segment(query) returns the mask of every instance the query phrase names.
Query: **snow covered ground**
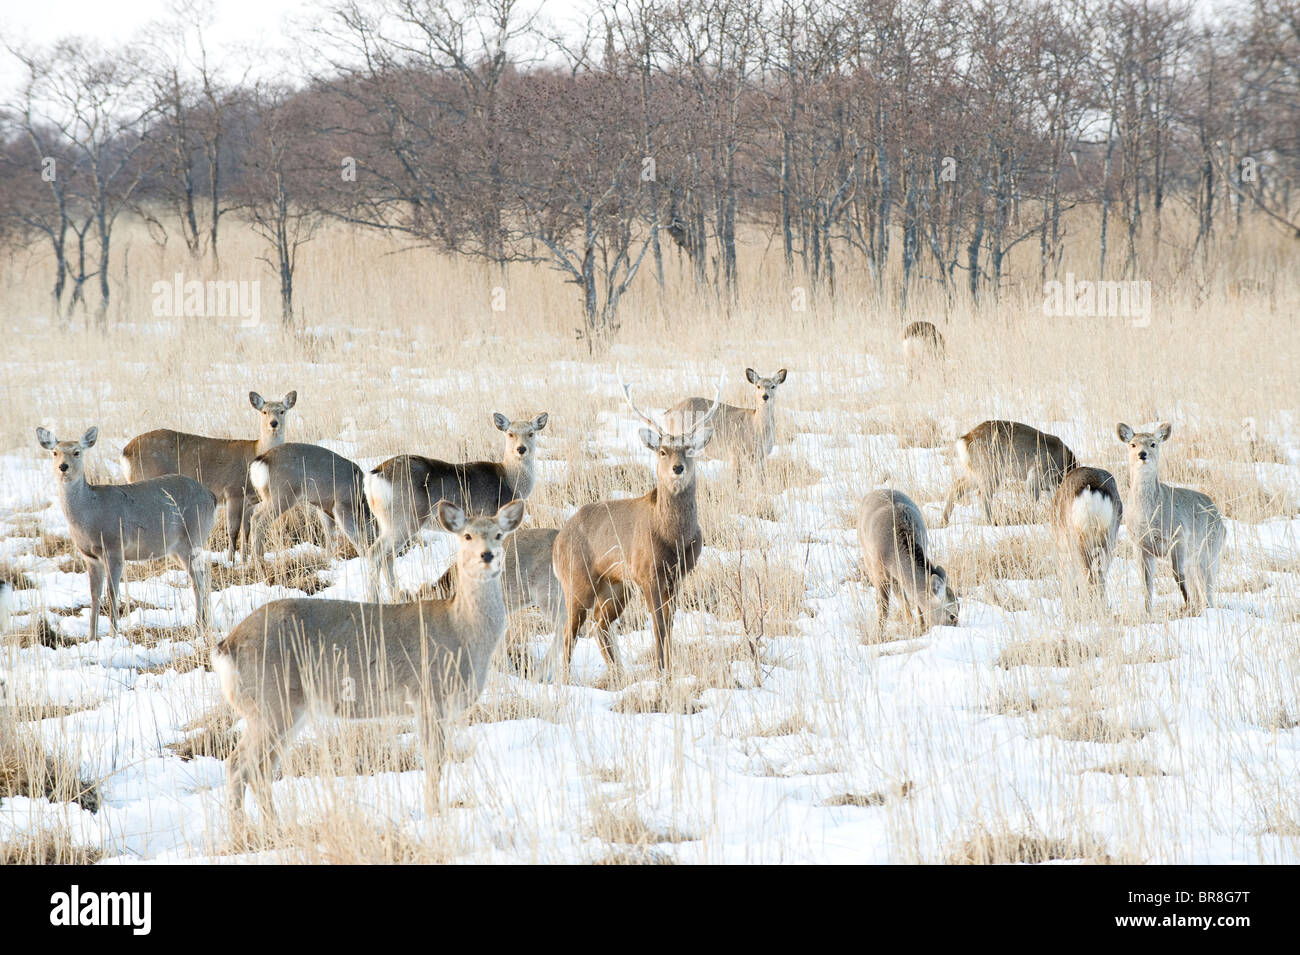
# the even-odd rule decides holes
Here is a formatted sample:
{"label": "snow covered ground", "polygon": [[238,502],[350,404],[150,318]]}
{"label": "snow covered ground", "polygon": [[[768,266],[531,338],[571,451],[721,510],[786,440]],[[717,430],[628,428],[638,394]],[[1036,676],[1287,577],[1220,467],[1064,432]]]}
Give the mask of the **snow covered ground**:
{"label": "snow covered ground", "polygon": [[[1300,517],[1230,523],[1218,607],[1192,619],[1182,615],[1167,563],[1161,563],[1156,615],[1141,620],[1136,566],[1125,531],[1109,581],[1113,615],[1066,620],[1043,524],[985,526],[976,506],[960,507],[950,527],[937,527],[952,456],[946,440],[918,447],[887,431],[870,433],[807,396],[785,407],[773,466],[806,470],[810,483],[791,480],[768,502],[737,507],[725,533],[713,535],[706,518],[705,592],[678,611],[675,638],[684,670],[670,691],[662,690],[647,663],[652,640],[642,613],[619,638],[637,683],[602,690],[603,663],[592,639],[580,640],[571,685],[546,686],[497,670],[478,718],[455,732],[440,816],[423,818],[420,771],[285,776],[274,788],[282,815],[301,821],[362,817],[377,827],[436,842],[450,862],[586,862],[623,852],[642,862],[944,862],[980,835],[1018,834],[1060,841],[1066,857],[1159,863],[1300,862]],[[9,700],[64,705],[59,715],[30,725],[51,749],[70,753],[100,786],[100,810],[18,796],[0,802],[0,842],[43,828],[63,828],[111,862],[250,862],[299,858],[292,844],[241,853],[230,845],[222,762],[205,756],[186,761],[165,747],[220,701],[214,673],[184,661],[204,651],[189,628],[195,614],[185,575],[173,570],[125,585],[135,607],[118,637],[89,642],[86,575],[63,556],[38,557],[41,535],[66,535],[64,518],[50,497],[49,464],[32,446],[0,458],[0,561],[26,573],[30,586],[14,591],[11,632],[28,631],[39,613],[68,641],[59,647],[3,645]],[[863,492],[887,480],[923,503],[937,560],[951,567],[962,598],[960,624],[912,636],[894,611],[883,639],[874,632],[874,593],[858,572],[852,513]],[[556,363],[545,379],[577,376],[601,404],[599,436],[585,446],[595,464],[627,467],[637,494],[650,487],[653,472],[610,373]],[[762,628],[723,607],[727,582],[777,568],[800,583],[792,614],[771,613]],[[298,591],[256,583],[222,589],[210,597],[218,637],[263,602]],[[1041,422],[1128,484],[1107,425]],[[400,580],[413,587],[442,573],[451,542],[433,533],[399,560]],[[361,561],[335,558],[315,596],[361,598],[365,581]],[[1290,461],[1257,466],[1262,484],[1300,487],[1300,444],[1294,431],[1272,435]],[[877,370],[861,366],[840,379],[792,375],[786,391],[826,394],[858,385]],[[1019,548],[1027,554],[1024,577],[1000,577],[979,561],[982,551]],[[353,423],[328,444],[368,466],[380,459]],[[542,482],[560,482],[572,468],[542,437]],[[701,466],[702,497],[731,479],[722,463]],[[457,381],[427,378],[420,399],[448,394]],[[92,451],[106,475],[116,466],[115,447]],[[317,721],[300,746],[332,731]],[[1182,422],[1167,457],[1196,425]],[[550,635],[538,632],[530,648],[541,655]],[[397,724],[401,744],[413,742],[412,727]]]}

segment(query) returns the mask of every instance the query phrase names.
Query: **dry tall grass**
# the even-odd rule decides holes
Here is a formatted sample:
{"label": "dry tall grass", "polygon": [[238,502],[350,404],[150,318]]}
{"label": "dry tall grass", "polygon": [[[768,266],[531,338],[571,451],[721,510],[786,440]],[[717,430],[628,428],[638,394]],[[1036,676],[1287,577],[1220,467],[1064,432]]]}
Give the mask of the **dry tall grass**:
{"label": "dry tall grass", "polygon": [[[292,826],[252,848],[295,861],[391,862],[554,858],[557,819],[580,858],[604,862],[671,862],[689,845],[697,859],[722,858],[727,833],[714,816],[718,739],[760,779],[825,778],[814,801],[842,812],[884,813],[893,862],[1196,859],[1204,846],[1153,843],[1154,819],[1173,830],[1183,761],[1226,757],[1227,742],[1201,753],[1181,752],[1176,735],[1142,708],[1144,685],[1166,685],[1195,670],[1197,660],[1175,654],[1176,618],[1157,620],[1155,635],[1123,616],[1133,595],[1113,572],[1114,635],[1044,627],[1032,611],[1055,596],[1055,567],[1046,537],[1016,536],[990,544],[970,525],[941,530],[935,543],[957,586],[1000,620],[1005,638],[977,662],[976,695],[953,705],[1003,721],[1053,759],[1042,797],[1055,816],[1028,823],[995,780],[1013,757],[969,752],[954,762],[922,741],[950,739],[951,715],[902,712],[877,684],[852,684],[817,653],[820,602],[853,585],[852,514],[862,493],[887,481],[913,495],[933,521],[948,485],[951,439],[986,417],[1016,418],[1061,435],[1084,462],[1109,468],[1128,491],[1115,422],[1175,421],[1163,479],[1202,487],[1243,528],[1231,552],[1267,578],[1275,630],[1233,627],[1213,639],[1243,644],[1239,671],[1217,673],[1217,725],[1277,726],[1276,713],[1295,711],[1298,567],[1250,536],[1260,522],[1296,516],[1298,244],[1259,225],[1211,254],[1208,272],[1191,255],[1190,230],[1166,222],[1161,248],[1144,250],[1154,307],[1149,323],[1045,316],[1031,242],[1014,250],[1007,287],[978,307],[926,280],[912,294],[906,316],[845,258],[834,295],[809,287],[806,311],[792,310],[795,286],[766,235],[746,235],[738,299],[723,303],[694,286],[685,264],[670,253],[662,292],[648,266],[625,301],[622,332],[592,355],[576,336],[576,291],[552,272],[528,266],[495,269],[331,227],[302,251],[297,287],[302,329],[287,335],[275,323],[276,290],[252,235],[228,226],[220,278],[261,281],[264,324],[247,330],[237,320],[156,318],[149,313],[153,281],[218,277],[174,247],[156,247],[141,229],[120,227],[110,336],[59,333],[45,316],[49,261],[39,250],[7,257],[0,273],[0,314],[9,333],[0,367],[0,451],[29,465],[0,496],[0,536],[29,541],[6,550],[0,570],[24,587],[70,553],[30,512],[50,491],[32,431],[39,423],[62,433],[99,425],[90,473],[114,475],[117,451],[134,434],[157,427],[250,437],[256,423],[243,395],[299,390],[290,440],[324,441],[365,464],[408,450],[452,459],[499,455],[490,413],[549,410],[552,422],[538,442],[544,468],[528,510],[533,526],[555,526],[583,502],[648,490],[651,464],[622,439],[630,425],[613,380],[616,361],[650,407],[662,408],[727,374],[726,398],[747,401],[742,369],[791,369],[779,398],[779,445],[764,486],[737,485],[723,468],[703,471],[699,504],[708,547],[678,609],[679,679],[672,686],[634,685],[612,698],[589,686],[555,690],[504,677],[453,743],[460,781],[440,825],[404,824],[396,807],[362,803],[349,779],[411,769],[409,726],[374,733],[312,735],[289,762],[289,774],[318,784],[277,800]],[[479,734],[524,725],[592,776],[526,796]],[[948,365],[908,386],[898,365],[900,327],[919,317],[937,322],[948,344]],[[1096,802],[1080,795],[1081,778],[1167,785],[1166,796],[1125,790],[1115,837],[1094,836]],[[310,594],[335,580],[328,560],[309,544],[282,553],[273,583]],[[195,646],[172,663],[150,659],[143,681],[179,667],[194,716],[216,701]],[[1283,834],[1300,814],[1274,779],[1253,780],[1250,814]],[[1072,222],[1064,269],[1095,279],[1096,225],[1081,215]],[[770,694],[792,710],[779,721],[737,716],[747,692]],[[185,756],[227,752],[232,730],[218,718]],[[0,848],[13,861],[75,856],[70,843]],[[857,648],[877,662],[920,650],[926,641]],[[1236,278],[1264,278],[1272,292],[1252,299],[1228,296]],[[242,568],[216,568],[217,591],[253,582]],[[164,571],[145,568],[131,590],[145,601]],[[1141,749],[1147,731],[1172,739],[1158,758]],[[801,456],[807,438],[835,451],[814,461]],[[316,532],[308,521],[286,528],[286,544]],[[634,604],[620,627],[644,628],[644,609]],[[149,646],[184,643],[184,633],[154,634]],[[210,851],[248,851],[226,844],[214,823]],[[1225,592],[1248,570],[1224,564]],[[653,733],[670,734],[674,745],[650,749]],[[496,287],[505,287],[505,311],[491,310]],[[854,783],[869,770],[895,782]],[[1274,842],[1259,857],[1287,856]],[[28,752],[25,773],[45,764]],[[818,857],[804,845],[788,858]],[[1173,586],[1162,565],[1161,594]]]}

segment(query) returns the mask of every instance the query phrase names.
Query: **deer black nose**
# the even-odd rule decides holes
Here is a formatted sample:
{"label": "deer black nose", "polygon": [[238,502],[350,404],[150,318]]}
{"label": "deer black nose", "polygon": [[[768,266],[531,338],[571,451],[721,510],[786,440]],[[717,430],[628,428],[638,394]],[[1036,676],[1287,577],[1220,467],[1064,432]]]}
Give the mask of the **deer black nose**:
{"label": "deer black nose", "polygon": [[1147,451],[1141,451],[1138,456],[1140,460],[1145,461],[1147,458]]}
{"label": "deer black nose", "polygon": [[489,564],[493,561],[494,557],[494,553],[490,551],[482,552],[481,556],[484,563]]}
{"label": "deer black nose", "polygon": [[59,470],[62,472],[67,472],[69,465],[66,463],[61,463],[59,466]]}
{"label": "deer black nose", "polygon": [[672,470],[674,474],[679,475],[683,473],[684,469],[684,465],[680,464],[674,464]]}
{"label": "deer black nose", "polygon": [[275,430],[278,426],[278,421],[274,420],[273,419],[270,423],[270,427]]}
{"label": "deer black nose", "polygon": [[767,394],[765,394],[761,397],[763,401],[768,401],[771,397]]}
{"label": "deer black nose", "polygon": [[529,449],[525,446],[517,446],[517,453],[522,456],[526,454]]}

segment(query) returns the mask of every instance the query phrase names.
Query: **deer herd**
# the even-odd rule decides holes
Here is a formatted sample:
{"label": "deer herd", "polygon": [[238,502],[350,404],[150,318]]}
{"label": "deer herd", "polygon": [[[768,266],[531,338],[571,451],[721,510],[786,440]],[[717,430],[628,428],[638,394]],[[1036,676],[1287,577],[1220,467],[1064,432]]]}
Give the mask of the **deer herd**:
{"label": "deer herd", "polygon": [[[59,499],[91,583],[90,639],[97,639],[100,596],[107,582],[109,628],[117,634],[123,562],[169,558],[185,569],[193,588],[199,630],[206,631],[208,575],[203,548],[223,506],[231,561],[239,555],[261,567],[266,529],[288,510],[305,503],[319,514],[328,547],[337,527],[367,561],[366,602],[308,597],[270,601],[243,620],[210,652],[223,697],[247,727],[228,763],[229,799],[234,819],[242,825],[245,786],[251,784],[265,820],[274,818],[270,785],[295,730],[312,709],[352,720],[414,714],[426,775],[426,808],[433,812],[448,731],[481,694],[511,614],[539,606],[553,623],[556,636],[540,667],[544,678],[566,680],[577,637],[590,619],[613,686],[627,677],[614,626],[637,591],[649,607],[657,669],[671,672],[674,609],[682,582],[699,561],[705,540],[697,505],[697,461],[711,453],[739,469],[762,468],[774,445],[776,395],[788,376],[784,368],[768,378],[745,369],[756,400],[752,409],[722,404],[720,385],[711,399],[689,397],[657,419],[639,408],[624,381],[623,398],[643,425],[638,438],[655,460],[655,485],[642,496],[583,504],[560,528],[522,528],[526,500],[537,485],[537,443],[549,415],[492,418],[504,441],[501,460],[454,463],[412,454],[393,456],[368,472],[326,447],[286,441],[287,419],[298,394],[274,402],[249,392],[262,423],[257,439],[230,440],[161,429],[138,435],[123,448],[127,484],[90,484],[85,474],[85,456],[97,441],[96,427],[70,442],[37,428],[40,445],[52,453]],[[941,518],[946,525],[956,504],[974,491],[990,523],[994,493],[1007,483],[1022,484],[1034,498],[1052,495],[1049,522],[1068,587],[1100,608],[1122,517],[1139,551],[1145,613],[1151,610],[1157,558],[1168,556],[1189,613],[1210,606],[1226,527],[1214,503],[1205,494],[1159,481],[1159,450],[1172,434],[1167,422],[1146,433],[1119,423],[1117,437],[1128,446],[1130,481],[1125,501],[1111,473],[1083,465],[1059,438],[1016,421],[983,421],[956,441],[953,482]],[[876,591],[881,630],[894,594],[918,629],[958,625],[960,599],[946,570],[934,561],[921,508],[903,492],[886,488],[868,492],[857,513],[857,531],[865,574]],[[403,599],[395,580],[394,559],[428,526],[458,538],[457,557],[426,599]],[[903,333],[908,379],[921,361],[943,357],[943,339],[932,324],[918,321]]]}

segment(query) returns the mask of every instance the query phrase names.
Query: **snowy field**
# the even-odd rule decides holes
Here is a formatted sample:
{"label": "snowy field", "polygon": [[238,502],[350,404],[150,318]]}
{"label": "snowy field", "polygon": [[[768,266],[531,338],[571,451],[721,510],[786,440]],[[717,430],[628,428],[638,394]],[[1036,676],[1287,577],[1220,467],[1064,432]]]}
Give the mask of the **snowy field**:
{"label": "snowy field", "polygon": [[[322,861],[345,856],[331,842],[432,848],[426,858],[462,862],[880,863],[1048,859],[1159,863],[1300,862],[1300,520],[1290,503],[1300,498],[1300,433],[1293,413],[1258,420],[1259,440],[1277,451],[1266,460],[1192,458],[1196,432],[1220,425],[1203,407],[1181,406],[1162,466],[1197,466],[1223,487],[1281,502],[1229,521],[1216,609],[1186,617],[1166,561],[1160,563],[1155,614],[1142,620],[1137,564],[1125,530],[1109,580],[1110,613],[1075,617],[1065,612],[1044,510],[1006,491],[1007,521],[988,527],[973,500],[939,527],[956,435],[1006,407],[933,403],[923,420],[889,398],[891,367],[866,354],[806,370],[794,358],[781,397],[769,488],[736,488],[721,461],[699,468],[705,555],[676,615],[677,676],[668,686],[654,676],[647,614],[635,603],[620,626],[630,685],[609,688],[594,640],[580,639],[570,686],[533,683],[499,665],[475,714],[454,731],[439,816],[425,820],[412,725],[379,727],[388,762],[376,767],[319,755],[347,735],[327,720],[312,723],[296,745],[320,758],[274,784],[279,812],[296,827],[251,849],[231,844],[222,760],[179,755],[190,725],[222,704],[195,629],[192,595],[180,570],[134,567],[125,585],[132,608],[119,637],[89,642],[88,578],[60,541],[67,533],[47,459],[34,439],[0,456],[0,567],[20,576],[2,658],[9,707],[42,709],[22,726],[98,783],[99,808],[19,796],[0,801],[0,843],[47,829],[116,863]],[[527,525],[554,526],[595,493],[641,494],[653,484],[652,458],[635,438],[637,422],[618,397],[614,359],[654,408],[706,389],[719,370],[713,363],[642,365],[630,350],[598,364],[534,360],[514,383],[519,396],[547,389],[552,427],[539,438],[539,485]],[[922,503],[934,553],[962,597],[959,625],[910,634],[895,606],[884,634],[876,633],[874,593],[860,573],[853,515],[864,492],[889,483]],[[454,458],[462,440],[483,456],[497,453],[485,415],[441,405],[475,379],[404,367],[381,416],[314,415],[290,440],[318,440],[369,468],[397,449]],[[365,585],[361,559],[324,558],[312,542],[275,554],[306,569],[272,584],[229,576],[210,596],[215,641],[267,599],[304,595],[360,599]],[[1084,462],[1112,469],[1127,499],[1128,474],[1112,420],[1088,420],[1055,409],[1022,419],[1061,436]],[[133,432],[186,423],[181,403],[150,408],[134,430],[106,427],[90,458],[100,479],[120,480],[118,451]],[[412,589],[439,576],[453,552],[447,536],[430,532],[398,561],[399,582]],[[317,393],[351,388],[318,369],[259,367],[258,379],[298,388],[306,417]],[[39,420],[67,439],[91,424],[78,409]],[[377,437],[402,417],[404,401],[426,405],[420,429]],[[105,383],[98,396],[100,417],[124,416],[131,401]],[[538,618],[520,622],[535,657],[550,638]],[[738,368],[728,368],[728,399],[745,402]],[[194,401],[209,406],[228,394],[211,387]],[[27,640],[43,616],[55,637]],[[229,414],[252,434],[248,408]]]}

